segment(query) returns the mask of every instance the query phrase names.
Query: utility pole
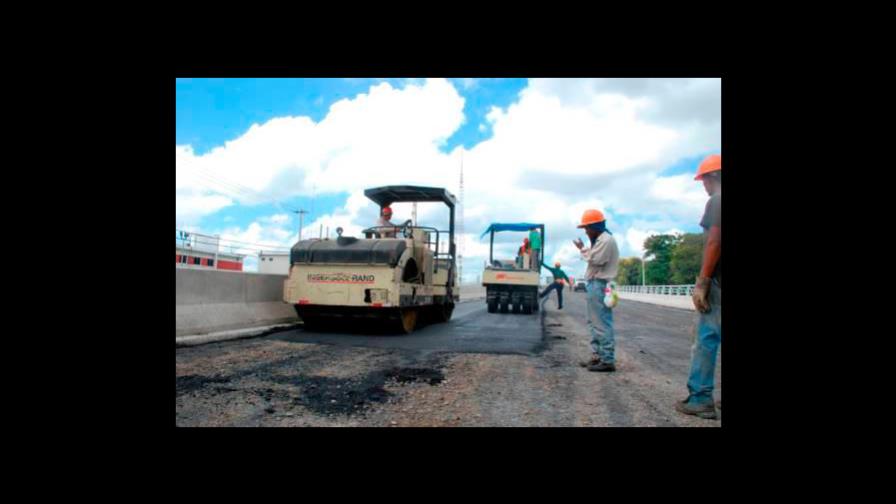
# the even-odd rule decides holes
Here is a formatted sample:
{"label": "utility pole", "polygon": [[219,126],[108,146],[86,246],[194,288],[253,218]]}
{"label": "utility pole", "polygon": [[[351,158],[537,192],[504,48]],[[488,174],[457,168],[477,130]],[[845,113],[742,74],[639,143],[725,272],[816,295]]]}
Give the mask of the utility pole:
{"label": "utility pole", "polygon": [[303,240],[302,239],[302,235],[303,221],[304,214],[309,213],[309,212],[303,209],[298,209],[300,210],[294,210],[293,213],[295,213],[299,214],[300,223],[299,226],[299,241]]}
{"label": "utility pole", "polygon": [[646,284],[645,266],[646,258],[646,250],[645,252],[642,256],[641,266],[642,272],[642,286],[643,288]]}
{"label": "utility pole", "polygon": [[460,179],[459,184],[458,215],[458,233],[460,238],[458,246],[458,271],[459,283],[463,285],[463,265],[464,243],[464,213],[463,209],[464,205],[463,163],[463,147],[461,153]]}

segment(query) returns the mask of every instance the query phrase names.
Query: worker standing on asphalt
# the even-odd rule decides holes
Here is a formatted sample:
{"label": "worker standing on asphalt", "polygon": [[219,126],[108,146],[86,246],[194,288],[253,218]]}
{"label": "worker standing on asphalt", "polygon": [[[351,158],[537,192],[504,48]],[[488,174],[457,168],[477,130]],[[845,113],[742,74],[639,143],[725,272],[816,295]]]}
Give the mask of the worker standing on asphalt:
{"label": "worker standing on asphalt", "polygon": [[716,359],[721,340],[721,155],[709,155],[699,166],[695,180],[701,180],[709,198],[700,224],[704,231],[704,249],[701,270],[697,280],[692,298],[699,317],[692,353],[690,372],[687,386],[689,393],[688,397],[674,406],[680,412],[705,418],[717,418],[713,395]]}
{"label": "worker standing on asphalt", "polygon": [[618,247],[611,233],[606,227],[606,219],[601,211],[594,209],[584,211],[579,228],[584,228],[591,244],[587,249],[579,237],[573,242],[580,252],[587,265],[585,273],[587,309],[587,324],[592,337],[591,343],[592,353],[591,359],[580,364],[587,367],[589,371],[604,372],[615,372],[615,345],[612,310],[604,304],[604,290],[609,282],[617,276],[619,253]]}
{"label": "worker standing on asphalt", "polygon": [[556,261],[553,268],[552,268],[543,263],[540,264],[552,273],[554,280],[543,292],[539,294],[539,299],[543,298],[549,294],[551,290],[556,290],[558,299],[558,309],[562,311],[563,299],[562,294],[564,283],[564,281],[571,284],[571,281],[565,273],[560,269],[561,263]]}

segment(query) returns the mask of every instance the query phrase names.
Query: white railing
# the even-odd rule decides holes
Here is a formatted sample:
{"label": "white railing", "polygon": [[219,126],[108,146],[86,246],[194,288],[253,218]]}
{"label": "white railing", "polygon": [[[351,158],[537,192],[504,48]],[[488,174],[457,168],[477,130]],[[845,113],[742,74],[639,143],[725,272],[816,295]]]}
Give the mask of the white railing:
{"label": "white railing", "polygon": [[633,293],[680,296],[688,296],[693,295],[694,285],[619,285],[616,290],[625,293]]}

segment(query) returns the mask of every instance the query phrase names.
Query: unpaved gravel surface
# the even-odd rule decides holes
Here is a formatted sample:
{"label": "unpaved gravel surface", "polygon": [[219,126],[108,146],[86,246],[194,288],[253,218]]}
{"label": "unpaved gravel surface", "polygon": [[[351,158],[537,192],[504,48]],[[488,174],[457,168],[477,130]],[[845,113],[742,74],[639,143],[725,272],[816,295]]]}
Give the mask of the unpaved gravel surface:
{"label": "unpaved gravel surface", "polygon": [[[181,426],[565,426],[721,426],[721,420],[706,420],[680,414],[673,410],[674,401],[684,397],[695,318],[694,312],[623,300],[615,310],[617,337],[617,372],[593,374],[577,364],[588,356],[583,293],[566,293],[564,310],[557,311],[552,297],[541,315],[486,314],[484,302],[460,303],[451,322],[423,328],[412,337],[369,334],[303,334],[301,329],[252,338],[176,349],[176,425]],[[721,356],[719,360],[716,397],[721,398]]]}

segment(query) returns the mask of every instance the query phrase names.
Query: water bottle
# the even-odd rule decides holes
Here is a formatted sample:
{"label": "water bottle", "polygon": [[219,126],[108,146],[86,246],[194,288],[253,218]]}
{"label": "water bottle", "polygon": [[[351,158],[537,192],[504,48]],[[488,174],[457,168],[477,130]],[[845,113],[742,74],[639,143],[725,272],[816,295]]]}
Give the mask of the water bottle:
{"label": "water bottle", "polygon": [[612,309],[618,304],[618,300],[617,287],[615,281],[610,281],[607,285],[604,290],[604,295],[603,302],[605,306]]}

